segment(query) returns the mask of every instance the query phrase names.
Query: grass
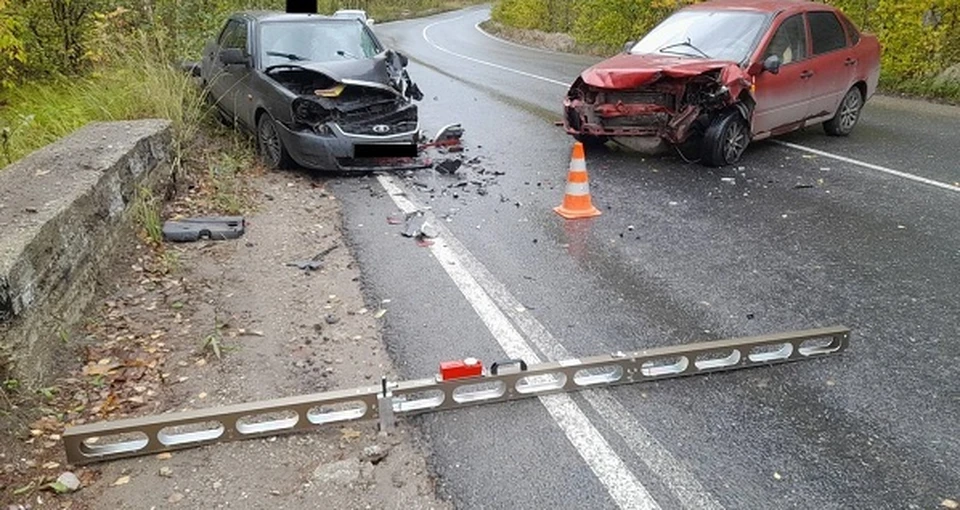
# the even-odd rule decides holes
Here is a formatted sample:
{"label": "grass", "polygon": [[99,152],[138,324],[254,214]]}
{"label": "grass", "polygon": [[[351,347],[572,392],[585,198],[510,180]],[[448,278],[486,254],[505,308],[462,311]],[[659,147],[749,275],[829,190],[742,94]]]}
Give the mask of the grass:
{"label": "grass", "polygon": [[0,164],[7,165],[46,145],[54,142],[90,122],[152,118],[164,118],[172,121],[177,149],[176,158],[181,156],[185,142],[193,139],[207,110],[197,86],[187,74],[169,64],[157,41],[142,33],[116,42],[117,48],[109,50],[110,60],[97,71],[82,77],[60,77],[37,83],[27,83],[7,91],[0,98],[0,119]]}
{"label": "grass", "polygon": [[134,214],[137,222],[145,238],[155,246],[162,244],[162,220],[159,200],[154,195],[152,191],[146,187],[141,187],[137,192],[134,202]]}

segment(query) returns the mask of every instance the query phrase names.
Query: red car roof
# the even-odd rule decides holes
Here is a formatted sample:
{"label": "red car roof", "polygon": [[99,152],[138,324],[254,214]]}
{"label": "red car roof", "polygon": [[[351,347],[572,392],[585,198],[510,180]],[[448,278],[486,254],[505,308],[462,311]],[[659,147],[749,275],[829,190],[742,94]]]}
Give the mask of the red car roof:
{"label": "red car roof", "polygon": [[706,2],[695,4],[687,7],[683,10],[747,10],[768,13],[775,13],[783,11],[803,11],[816,9],[819,10],[835,10],[834,7],[810,0],[711,0]]}

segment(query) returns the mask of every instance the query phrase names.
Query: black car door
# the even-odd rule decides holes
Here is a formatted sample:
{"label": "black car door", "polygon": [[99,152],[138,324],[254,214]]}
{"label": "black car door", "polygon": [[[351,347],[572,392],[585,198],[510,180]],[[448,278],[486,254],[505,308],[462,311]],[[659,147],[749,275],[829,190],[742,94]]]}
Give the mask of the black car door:
{"label": "black car door", "polygon": [[213,62],[212,68],[213,72],[210,81],[210,91],[220,108],[233,119],[244,119],[243,106],[248,103],[245,98],[245,94],[241,95],[241,82],[251,70],[249,64],[224,63],[220,57],[219,52],[230,49],[242,51],[245,55],[249,55],[247,46],[248,36],[248,23],[241,19],[230,19],[222,32],[216,50],[219,54],[209,55]]}

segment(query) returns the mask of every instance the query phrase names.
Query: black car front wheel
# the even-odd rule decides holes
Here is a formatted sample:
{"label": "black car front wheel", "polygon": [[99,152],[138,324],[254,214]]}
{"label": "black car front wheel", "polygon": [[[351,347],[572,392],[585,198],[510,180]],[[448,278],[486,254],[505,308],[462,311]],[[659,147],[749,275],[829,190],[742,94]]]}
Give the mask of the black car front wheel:
{"label": "black car front wheel", "polygon": [[702,159],[705,165],[717,167],[738,163],[750,140],[750,129],[740,112],[736,110],[731,110],[717,116],[710,124],[704,135],[701,149]]}
{"label": "black car front wheel", "polygon": [[258,151],[265,164],[271,169],[283,169],[290,168],[293,162],[280,137],[275,120],[268,113],[263,113],[260,117],[257,124],[257,145]]}

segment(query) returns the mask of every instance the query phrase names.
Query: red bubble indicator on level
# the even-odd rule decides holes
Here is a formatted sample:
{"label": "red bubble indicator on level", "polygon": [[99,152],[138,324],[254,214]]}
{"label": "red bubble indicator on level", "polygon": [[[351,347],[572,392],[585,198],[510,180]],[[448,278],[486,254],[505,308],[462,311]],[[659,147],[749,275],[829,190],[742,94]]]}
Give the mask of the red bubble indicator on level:
{"label": "red bubble indicator on level", "polygon": [[440,363],[440,376],[441,380],[450,380],[477,377],[481,376],[483,371],[483,366],[480,360],[473,358],[467,358],[462,360],[448,361]]}

